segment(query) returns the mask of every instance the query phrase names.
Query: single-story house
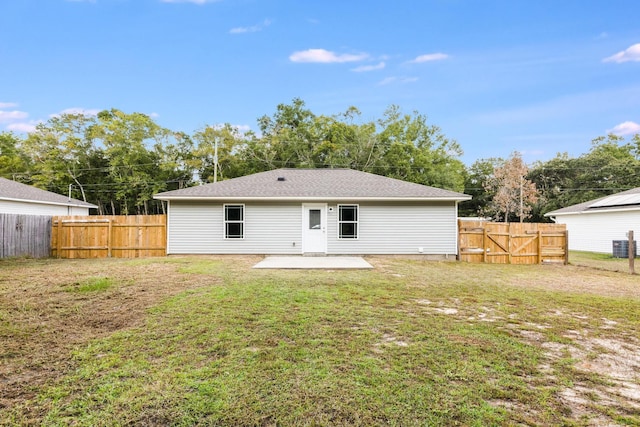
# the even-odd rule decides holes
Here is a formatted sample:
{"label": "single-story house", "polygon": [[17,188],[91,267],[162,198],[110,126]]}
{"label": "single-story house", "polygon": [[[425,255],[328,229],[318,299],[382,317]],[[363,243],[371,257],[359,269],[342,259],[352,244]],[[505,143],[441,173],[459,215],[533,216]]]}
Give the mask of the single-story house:
{"label": "single-story house", "polygon": [[569,235],[569,249],[603,253],[613,253],[613,241],[624,241],[628,239],[627,234],[630,230],[634,230],[634,238],[640,241],[640,187],[553,211],[544,214],[557,223],[566,225]]}
{"label": "single-story house", "polygon": [[447,256],[457,256],[457,207],[459,202],[471,199],[468,195],[348,169],[278,169],[219,182],[156,194],[154,198],[167,201],[168,209],[167,254],[180,254],[416,254]]}
{"label": "single-story house", "polygon": [[47,191],[0,177],[0,213],[55,216],[80,215],[88,215],[91,208],[97,209],[98,206],[55,193]]}

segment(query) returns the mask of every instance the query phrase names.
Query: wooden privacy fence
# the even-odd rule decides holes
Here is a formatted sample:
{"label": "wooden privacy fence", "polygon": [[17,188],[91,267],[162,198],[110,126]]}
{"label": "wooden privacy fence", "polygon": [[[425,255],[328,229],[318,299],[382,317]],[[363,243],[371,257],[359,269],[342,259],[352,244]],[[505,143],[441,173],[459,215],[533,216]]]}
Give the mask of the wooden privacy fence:
{"label": "wooden privacy fence", "polygon": [[558,263],[568,264],[568,233],[564,224],[518,223],[496,223],[492,222],[459,220],[459,260],[478,263],[525,264]]}
{"label": "wooden privacy fence", "polygon": [[51,247],[51,216],[30,215],[16,214],[0,214],[0,258],[26,256],[38,258],[47,257],[50,255]]}
{"label": "wooden privacy fence", "polygon": [[109,257],[128,258],[158,256],[166,256],[166,215],[141,215],[137,216],[68,216],[54,217],[52,221],[51,245],[52,251],[52,256],[60,258],[98,258]]}

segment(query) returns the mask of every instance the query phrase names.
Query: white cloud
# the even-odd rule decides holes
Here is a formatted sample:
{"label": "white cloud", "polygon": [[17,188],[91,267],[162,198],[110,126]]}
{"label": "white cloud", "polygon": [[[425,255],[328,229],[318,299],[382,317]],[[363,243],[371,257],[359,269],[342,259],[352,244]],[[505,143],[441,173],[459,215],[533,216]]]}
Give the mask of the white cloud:
{"label": "white cloud", "polygon": [[607,133],[610,133],[621,136],[629,135],[640,134],[640,124],[630,121],[626,121],[615,126],[611,129],[607,130]]}
{"label": "white cloud", "polygon": [[73,108],[68,108],[61,111],[57,113],[52,114],[48,117],[54,118],[52,117],[58,117],[64,114],[79,115],[91,116],[95,116],[101,111],[97,109],[86,109],[78,107],[71,107]]}
{"label": "white cloud", "polygon": [[221,0],[159,0],[163,3],[190,3],[200,5],[202,5],[206,3],[212,3],[220,1]]}
{"label": "white cloud", "polygon": [[387,85],[394,83],[404,84],[405,83],[412,83],[418,81],[418,77],[397,77],[393,76],[395,77],[388,77],[384,79],[378,83],[378,86],[382,86]]}
{"label": "white cloud", "polygon": [[248,125],[233,125],[231,126],[239,131],[237,132],[239,132],[243,134],[247,132],[251,131],[251,127]]}
{"label": "white cloud", "polygon": [[9,123],[26,119],[29,115],[28,113],[21,111],[16,110],[10,111],[6,111],[0,110],[0,123]]}
{"label": "white cloud", "polygon": [[365,59],[369,56],[363,53],[359,54],[339,54],[323,49],[310,49],[303,51],[297,51],[290,55],[289,59],[293,62],[320,63],[340,63],[361,61]]}
{"label": "white cloud", "polygon": [[385,62],[381,62],[375,65],[365,65],[361,66],[351,69],[351,71],[356,72],[365,72],[377,70],[384,69],[386,65]]}
{"label": "white cloud", "polygon": [[427,54],[421,55],[410,61],[408,62],[411,63],[420,63],[436,61],[443,60],[449,58],[449,55],[442,53],[433,53],[431,54]]}
{"label": "white cloud", "polygon": [[387,85],[397,81],[397,77],[387,77],[378,83],[379,86]]}
{"label": "white cloud", "polygon": [[603,62],[609,62],[622,63],[632,61],[636,62],[640,61],[640,43],[631,46],[625,50],[617,53],[604,59],[603,58]]}
{"label": "white cloud", "polygon": [[30,121],[28,122],[22,122],[9,124],[7,127],[8,130],[12,131],[28,133],[35,131],[36,125],[40,122],[36,121]]}
{"label": "white cloud", "polygon": [[240,34],[257,32],[261,31],[266,27],[267,27],[271,24],[271,20],[265,19],[262,24],[252,26],[248,27],[237,27],[233,28],[228,32],[231,34]]}
{"label": "white cloud", "polygon": [[10,131],[25,132],[29,132],[35,129],[35,125],[37,122],[32,121],[29,123],[22,123],[30,116],[27,112],[16,110],[4,110],[4,109],[17,107],[18,103],[0,102],[0,123],[7,124],[6,129]]}

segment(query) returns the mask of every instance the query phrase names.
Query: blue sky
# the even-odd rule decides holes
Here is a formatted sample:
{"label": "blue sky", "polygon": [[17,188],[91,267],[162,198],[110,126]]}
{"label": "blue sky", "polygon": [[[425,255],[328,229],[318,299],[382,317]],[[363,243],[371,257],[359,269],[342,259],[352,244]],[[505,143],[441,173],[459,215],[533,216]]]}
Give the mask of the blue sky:
{"label": "blue sky", "polygon": [[360,109],[362,122],[378,119],[389,105],[399,105],[404,112],[418,111],[463,147],[465,163],[520,151],[527,162],[549,159],[561,151],[576,156],[588,151],[593,138],[611,132],[629,136],[640,131],[640,0],[397,0],[391,1],[229,0],[0,0],[0,130],[22,132],[62,111],[93,112],[110,108],[149,114],[162,126],[190,133],[207,126],[225,122],[256,130],[257,117],[274,114],[277,105],[299,96],[315,114],[334,115],[354,106]]}

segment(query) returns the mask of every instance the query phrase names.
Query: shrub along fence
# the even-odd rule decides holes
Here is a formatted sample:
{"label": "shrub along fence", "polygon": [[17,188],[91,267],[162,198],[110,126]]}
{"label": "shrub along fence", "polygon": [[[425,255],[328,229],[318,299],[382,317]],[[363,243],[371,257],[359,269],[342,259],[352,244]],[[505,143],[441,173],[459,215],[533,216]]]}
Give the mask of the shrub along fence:
{"label": "shrub along fence", "polygon": [[498,223],[492,222],[459,220],[459,260],[469,262],[482,263],[524,264],[559,263],[567,264],[569,259],[568,244],[568,232],[564,224],[520,223]]}
{"label": "shrub along fence", "polygon": [[139,215],[137,216],[69,216],[53,217],[51,229],[51,240],[52,256],[60,258],[98,258],[109,257],[128,258],[158,256],[166,256],[166,215]]}
{"label": "shrub along fence", "polygon": [[37,258],[46,257],[50,256],[51,250],[51,227],[52,217],[48,216],[15,214],[6,214],[2,213],[0,216],[0,258],[17,257],[27,256]]}

